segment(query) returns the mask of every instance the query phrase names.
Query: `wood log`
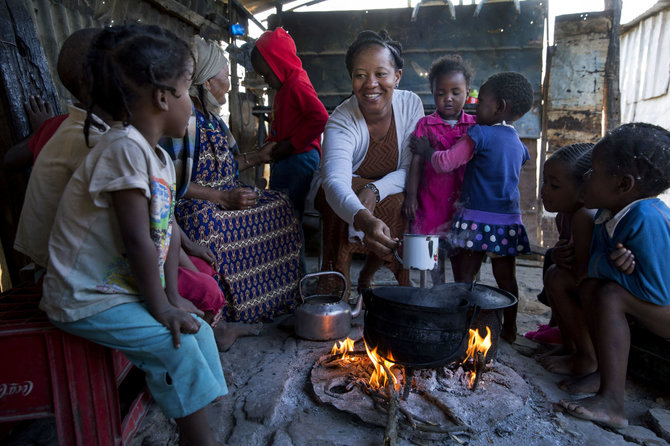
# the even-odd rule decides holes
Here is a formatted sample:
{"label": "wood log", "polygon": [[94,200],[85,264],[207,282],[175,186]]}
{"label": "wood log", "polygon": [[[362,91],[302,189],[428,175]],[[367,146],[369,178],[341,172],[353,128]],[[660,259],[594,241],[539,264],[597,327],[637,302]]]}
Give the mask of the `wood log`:
{"label": "wood log", "polygon": [[394,446],[397,444],[398,428],[399,398],[395,388],[393,377],[388,367],[382,362],[381,364],[383,367],[387,375],[386,389],[389,400],[389,405],[387,423],[384,435],[383,446]]}

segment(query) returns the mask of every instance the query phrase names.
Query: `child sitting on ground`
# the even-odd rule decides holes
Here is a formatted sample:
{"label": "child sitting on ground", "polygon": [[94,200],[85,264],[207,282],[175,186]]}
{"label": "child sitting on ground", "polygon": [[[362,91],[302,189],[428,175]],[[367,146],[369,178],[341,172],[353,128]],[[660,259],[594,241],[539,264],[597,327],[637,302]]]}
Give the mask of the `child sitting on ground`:
{"label": "child sitting on ground", "polygon": [[[542,358],[542,363],[550,372],[582,375],[594,371],[593,364],[595,360],[588,333],[583,333],[574,325],[579,321],[584,322],[577,292],[577,281],[586,275],[595,211],[585,208],[583,202],[583,176],[591,166],[591,152],[594,144],[573,144],[559,149],[545,162],[541,195],[545,209],[550,212],[557,212],[556,221],[560,239],[550,253],[552,263],[544,274],[543,280],[548,302],[552,310],[552,318],[556,320],[559,328],[554,328],[562,342],[563,347]],[[547,329],[535,336],[547,336],[551,329]]]}
{"label": "child sitting on ground", "polygon": [[[429,148],[414,147],[412,153],[420,153],[427,157],[437,172],[450,172],[466,164],[460,203],[452,224],[451,243],[461,249],[455,260],[454,278],[458,282],[473,282],[487,252],[495,254],[492,260],[493,274],[500,288],[518,297],[518,287],[515,274],[515,256],[531,252],[529,242],[521,219],[520,196],[518,186],[521,167],[530,157],[528,151],[515,130],[509,123],[517,120],[530,110],[533,102],[533,90],[529,81],[521,73],[503,72],[491,76],[480,88],[478,104],[476,110],[476,125],[468,129],[468,134],[447,151],[434,151]],[[516,334],[516,317],[517,305],[505,309],[501,337],[510,342],[514,341]]]}
{"label": "child sitting on ground", "polygon": [[191,112],[191,104],[188,92],[193,71],[193,59],[188,45],[172,33],[155,26],[128,25],[106,28],[94,39],[88,54],[88,66],[92,78],[88,125],[93,106],[98,105],[107,111],[115,121],[77,169],[66,187],[57,212],[49,243],[49,260],[40,306],[57,327],[105,346],[118,349],[135,365],[145,372],[148,389],[167,417],[174,417],[180,430],[181,444],[216,445],[204,406],[228,392],[211,328],[194,314],[203,314],[176,292],[179,233],[174,224],[175,171],[167,153],[156,144],[161,136],[183,137]]}
{"label": "child sitting on ground", "polygon": [[584,207],[600,209],[596,215],[587,279],[580,285],[579,292],[597,356],[599,371],[583,377],[573,383],[572,389],[579,393],[597,392],[596,396],[574,401],[560,401],[561,405],[572,415],[613,427],[625,427],[628,423],[624,408],[624,399],[630,336],[627,318],[631,317],[655,334],[665,339],[670,338],[670,278],[666,258],[670,248],[670,208],[656,197],[670,186],[670,132],[660,127],[644,123],[623,124],[610,132],[595,145],[592,156],[592,167],[586,177]]}
{"label": "child sitting on ground", "polygon": [[[433,284],[444,283],[444,262],[448,256],[454,269],[453,257],[454,251],[445,240],[450,228],[454,210],[454,205],[460,195],[465,169],[465,165],[449,173],[438,173],[424,157],[414,153],[410,167],[405,200],[403,204],[403,214],[408,221],[413,221],[411,232],[419,234],[435,234],[440,235],[439,263],[432,273]],[[459,55],[449,55],[437,59],[430,68],[429,81],[436,108],[434,113],[421,119],[417,125],[412,137],[412,145],[424,145],[439,151],[447,150],[466,133],[468,128],[475,124],[475,118],[462,110],[469,93],[472,72]]]}

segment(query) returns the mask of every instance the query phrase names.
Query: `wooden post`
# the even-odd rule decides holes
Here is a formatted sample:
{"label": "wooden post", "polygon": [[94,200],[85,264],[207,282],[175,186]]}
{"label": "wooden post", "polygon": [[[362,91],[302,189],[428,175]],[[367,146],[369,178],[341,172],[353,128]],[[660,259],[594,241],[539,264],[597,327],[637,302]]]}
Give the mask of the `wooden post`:
{"label": "wooden post", "polygon": [[619,81],[620,59],[619,51],[620,49],[620,22],[621,16],[622,0],[605,0],[605,10],[611,11],[611,21],[610,40],[607,55],[605,70],[604,106],[605,132],[617,127],[620,123],[620,98]]}

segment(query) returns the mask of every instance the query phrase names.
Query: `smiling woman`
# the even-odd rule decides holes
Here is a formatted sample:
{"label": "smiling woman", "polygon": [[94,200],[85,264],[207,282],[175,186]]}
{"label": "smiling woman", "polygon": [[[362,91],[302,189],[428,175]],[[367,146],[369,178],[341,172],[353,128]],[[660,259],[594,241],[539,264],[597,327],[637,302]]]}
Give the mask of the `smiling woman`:
{"label": "smiling woman", "polygon": [[409,138],[418,121],[424,114],[421,99],[414,93],[397,89],[402,73],[403,62],[400,43],[390,39],[386,32],[363,31],[349,47],[345,62],[352,81],[353,95],[335,110],[327,124],[324,135],[322,169],[315,182],[323,187],[317,193],[315,206],[323,214],[325,243],[322,270],[338,270],[348,278],[352,252],[367,254],[367,261],[360,274],[358,285],[359,289],[369,287],[376,272],[383,264],[390,268],[401,285],[409,285],[409,274],[391,253],[406,225],[401,213],[406,177],[410,159]]}

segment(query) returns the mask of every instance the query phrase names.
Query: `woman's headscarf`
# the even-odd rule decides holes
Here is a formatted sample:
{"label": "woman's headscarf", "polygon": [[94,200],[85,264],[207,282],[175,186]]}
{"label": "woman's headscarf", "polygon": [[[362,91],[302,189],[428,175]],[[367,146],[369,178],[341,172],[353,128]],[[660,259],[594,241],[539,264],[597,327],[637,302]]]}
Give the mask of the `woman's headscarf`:
{"label": "woman's headscarf", "polygon": [[[217,45],[214,42],[208,41],[199,36],[194,36],[193,41],[193,49],[195,61],[192,85],[189,90],[190,96],[200,99],[199,87],[203,85],[208,80],[215,76],[228,65],[224,51]],[[204,98],[203,98],[205,108],[210,111],[219,109],[223,104],[218,102],[214,96],[210,91],[203,87]]]}

